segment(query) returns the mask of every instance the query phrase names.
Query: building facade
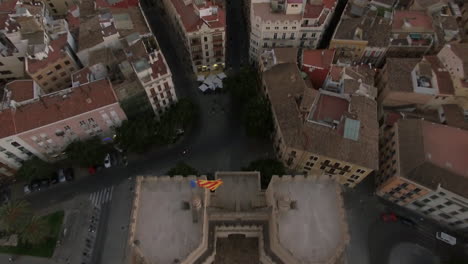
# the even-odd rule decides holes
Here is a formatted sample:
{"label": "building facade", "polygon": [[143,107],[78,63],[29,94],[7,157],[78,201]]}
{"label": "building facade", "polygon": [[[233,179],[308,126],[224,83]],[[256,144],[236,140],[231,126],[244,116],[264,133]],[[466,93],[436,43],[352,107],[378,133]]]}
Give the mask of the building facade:
{"label": "building facade", "polygon": [[[295,63],[277,64],[263,73],[262,86],[266,96],[271,103],[274,123],[274,132],[273,139],[276,155],[290,169],[306,174],[313,173],[318,170],[330,175],[336,175],[340,183],[346,186],[353,187],[378,168],[378,130],[377,117],[376,90],[373,84],[373,71],[366,67],[354,68],[343,68],[339,71],[331,70],[324,89],[316,90],[306,85]],[[352,154],[357,152],[362,154],[358,155]]]}
{"label": "building facade", "polygon": [[249,53],[251,62],[257,62],[261,54],[266,50],[273,48],[316,48],[322,38],[324,32],[328,27],[330,20],[333,15],[336,3],[334,0],[273,0],[269,1],[259,0],[252,0],[250,3],[250,19],[249,23],[250,27],[250,48]]}
{"label": "building facade", "polygon": [[[63,149],[74,140],[97,136],[104,140],[111,140],[115,129],[126,117],[108,80],[104,79],[42,96],[38,96],[17,104],[12,102],[10,107],[0,112],[0,118],[2,125],[0,144],[0,154],[1,162],[11,170],[19,169],[23,161],[35,156],[47,161],[54,161],[64,157]],[[3,174],[7,177],[12,175]]]}
{"label": "building facade", "polygon": [[466,160],[468,153],[466,143],[468,139],[468,131],[416,119],[401,119],[392,126],[386,128],[380,139],[380,168],[376,181],[378,195],[392,202],[405,207],[425,216],[433,219],[453,229],[468,233],[468,194],[466,190],[468,185]]}
{"label": "building facade", "polygon": [[78,1],[76,0],[43,0],[44,3],[48,9],[50,13],[50,15],[55,16],[65,16],[68,12],[69,8],[70,8],[78,3]]}
{"label": "building facade", "polygon": [[192,70],[196,73],[223,69],[225,66],[226,32],[225,34],[226,22],[226,15],[222,1],[214,0],[163,0],[162,3],[169,17],[185,47],[189,57],[185,60],[191,65]]}

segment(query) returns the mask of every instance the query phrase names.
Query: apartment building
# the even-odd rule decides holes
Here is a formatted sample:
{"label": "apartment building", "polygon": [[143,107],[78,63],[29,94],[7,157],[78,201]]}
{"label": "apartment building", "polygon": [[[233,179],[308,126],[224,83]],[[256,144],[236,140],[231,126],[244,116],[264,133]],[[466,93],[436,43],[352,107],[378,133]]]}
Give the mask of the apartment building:
{"label": "apartment building", "polygon": [[329,22],[334,12],[336,0],[272,0],[268,1],[262,0],[250,0],[250,19],[249,23],[250,27],[250,60],[253,62],[258,62],[260,55],[266,50],[277,47],[280,48],[292,47],[297,48],[316,48],[322,38],[324,31],[328,29]]}
{"label": "apartment building", "polygon": [[373,85],[374,71],[368,67],[339,67],[331,70],[323,89],[316,90],[306,85],[296,63],[285,63],[276,65],[263,73],[262,84],[263,89],[271,104],[275,128],[274,137],[274,144],[276,155],[288,168],[304,174],[309,174],[316,170],[320,170],[329,175],[335,175],[342,185],[353,187],[378,168],[378,138],[377,105],[375,99],[377,92]]}
{"label": "apartment building", "polygon": [[[114,89],[120,101],[127,102],[139,97],[149,101],[153,110],[158,117],[178,100],[176,95],[172,78],[172,74],[156,39],[152,33],[144,15],[141,11],[139,6],[128,4],[127,8],[99,6],[91,10],[80,12],[82,16],[79,23],[74,23],[80,25],[80,35],[78,55],[94,74],[101,75],[105,72],[113,84]],[[105,65],[105,71],[100,65]]]}
{"label": "apartment building", "polygon": [[419,58],[429,53],[434,46],[437,38],[435,29],[434,29],[432,17],[423,11],[396,10],[393,14],[393,19],[389,46],[387,52],[387,57],[414,58]]}
{"label": "apartment building", "polygon": [[456,230],[460,230],[466,234],[468,230],[468,168],[466,164],[468,157],[468,131],[418,119],[401,119],[392,126],[387,127],[380,140],[380,170],[377,176],[377,194],[390,201],[433,219]]}
{"label": "apartment building", "polygon": [[330,42],[329,48],[335,49],[335,58],[334,62],[340,64],[370,64],[376,67],[381,67],[384,61],[389,44],[392,24],[391,14],[392,10],[381,6],[377,7],[368,3],[367,1],[362,2],[356,1],[349,1]]}
{"label": "apartment building", "polygon": [[226,32],[226,16],[223,1],[217,0],[163,0],[162,2],[170,20],[174,26],[186,49],[189,56],[186,61],[190,64],[195,73],[223,69],[225,66]]}
{"label": "apartment building", "polygon": [[25,62],[25,72],[42,87],[46,93],[49,93],[61,90],[71,86],[71,74],[81,67],[80,63],[74,52],[72,42],[74,41],[70,33],[61,34],[57,39],[51,41],[44,49],[36,53],[29,52]]}
{"label": "apartment building", "polygon": [[111,140],[114,133],[114,128],[127,118],[118,102],[117,97],[112,88],[111,84],[108,80],[104,79],[84,84],[74,88],[70,88],[45,95],[40,95],[35,91],[31,81],[23,83],[24,87],[15,87],[12,91],[11,98],[23,98],[18,101],[11,100],[9,108],[3,109],[0,113],[0,118],[2,125],[0,129],[0,159],[1,167],[8,167],[9,169],[0,169],[4,176],[11,176],[11,171],[17,170],[23,162],[31,157],[36,156],[47,161],[53,161],[64,157],[62,152],[65,147],[75,139],[84,139],[94,136],[98,136],[104,140]]}
{"label": "apartment building", "polygon": [[428,108],[435,109],[445,104],[451,104],[455,103],[455,92],[453,83],[449,72],[443,65],[440,59],[436,56],[426,56],[422,59],[402,58],[388,58],[386,63],[378,79],[379,96],[378,101],[385,108]]}
{"label": "apartment building", "polygon": [[65,16],[68,12],[69,8],[77,4],[79,0],[42,0],[48,9],[50,13],[50,15],[55,16]]}
{"label": "apartment building", "polygon": [[335,50],[331,49],[323,50],[314,50],[306,49],[308,50],[303,50],[300,63],[302,72],[306,73],[314,88],[318,89],[322,88],[329,73],[332,65],[335,53]]}

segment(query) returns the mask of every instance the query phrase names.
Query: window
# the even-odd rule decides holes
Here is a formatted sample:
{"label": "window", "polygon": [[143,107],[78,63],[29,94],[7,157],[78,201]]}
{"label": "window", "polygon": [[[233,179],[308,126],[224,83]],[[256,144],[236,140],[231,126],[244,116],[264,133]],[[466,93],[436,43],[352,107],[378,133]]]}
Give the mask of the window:
{"label": "window", "polygon": [[412,203],[414,204],[412,205],[414,205],[421,208],[422,207],[426,206],[425,205],[417,201],[416,201]]}
{"label": "window", "polygon": [[70,63],[71,62],[67,60],[65,61],[64,62],[65,65],[69,65]]}
{"label": "window", "polygon": [[433,200],[438,198],[438,196],[437,195],[434,195],[430,196],[430,200],[431,198]]}
{"label": "window", "polygon": [[287,27],[283,27],[284,30],[287,30],[289,28]]}
{"label": "window", "polygon": [[431,213],[435,211],[435,209],[431,208],[427,210],[430,214]]}
{"label": "window", "polygon": [[272,38],[277,39],[277,33],[274,33],[274,37]]}
{"label": "window", "polygon": [[429,199],[425,199],[421,202],[427,203],[431,201]]}
{"label": "window", "polygon": [[50,75],[54,72],[50,71],[49,71],[45,74],[48,75]]}
{"label": "window", "polygon": [[443,192],[439,192],[439,195],[443,196],[447,195]]}
{"label": "window", "polygon": [[66,72],[61,72],[60,75],[62,77],[66,75]]}
{"label": "window", "polygon": [[266,30],[270,30],[270,27],[266,27]]}
{"label": "window", "polygon": [[40,80],[44,77],[42,75],[38,75],[37,78],[39,80]]}
{"label": "window", "polygon": [[291,28],[294,30],[297,28],[294,26]]}
{"label": "window", "polygon": [[361,173],[361,174],[365,173],[365,170],[359,169],[358,168],[356,172]]}
{"label": "window", "polygon": [[304,38],[302,39],[306,38],[307,34],[308,33],[303,33],[301,38]]}
{"label": "window", "polygon": [[355,180],[359,179],[359,176],[357,175],[352,175],[351,178],[353,179],[357,179]]}
{"label": "window", "polygon": [[405,188],[409,185],[407,183],[403,183],[402,185],[401,183],[401,188]]}
{"label": "window", "polygon": [[422,190],[420,188],[416,188],[413,190],[415,193],[418,193]]}
{"label": "window", "polygon": [[56,66],[55,64],[55,69],[58,70],[59,70],[63,67],[59,64],[57,64]]}
{"label": "window", "polygon": [[14,141],[10,143],[12,144],[11,145],[15,147],[19,147],[22,146],[18,143]]}
{"label": "window", "polygon": [[53,3],[49,3],[49,6],[53,8],[54,8],[54,7]]}
{"label": "window", "polygon": [[279,28],[280,27],[275,27],[275,30],[278,30]]}
{"label": "window", "polygon": [[69,69],[70,71],[74,71],[75,70],[74,67],[70,67]]}
{"label": "window", "polygon": [[57,80],[57,76],[56,78],[55,76],[51,78],[52,81],[56,81]]}
{"label": "window", "polygon": [[450,213],[450,215],[455,216],[459,214],[459,212],[455,211],[454,211]]}
{"label": "window", "polygon": [[205,35],[204,40],[205,42],[208,41],[207,37]]}
{"label": "window", "polygon": [[295,34],[293,33],[291,33],[290,39],[294,39]]}
{"label": "window", "polygon": [[464,223],[463,222],[459,220],[457,221],[456,221],[452,224],[457,225]]}
{"label": "window", "polygon": [[448,201],[444,203],[446,206],[449,206],[453,204],[451,201]]}
{"label": "window", "polygon": [[286,37],[286,33],[283,33],[282,35],[282,39],[285,39]]}
{"label": "window", "polygon": [[440,213],[442,214],[439,214],[439,216],[445,219],[449,219],[452,218],[448,215],[444,213]]}
{"label": "window", "polygon": [[445,207],[442,205],[437,205],[436,207],[437,209],[441,209]]}
{"label": "window", "polygon": [[12,72],[8,70],[4,71],[0,71],[0,75],[1,74],[3,75],[12,74]]}
{"label": "window", "polygon": [[24,61],[24,57],[18,57],[18,60],[22,62]]}

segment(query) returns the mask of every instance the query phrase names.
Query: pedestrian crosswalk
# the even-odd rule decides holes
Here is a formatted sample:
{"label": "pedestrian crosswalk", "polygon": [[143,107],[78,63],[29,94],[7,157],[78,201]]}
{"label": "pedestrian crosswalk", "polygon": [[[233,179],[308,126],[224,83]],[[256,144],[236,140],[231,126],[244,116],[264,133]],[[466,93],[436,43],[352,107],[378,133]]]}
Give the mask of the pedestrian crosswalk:
{"label": "pedestrian crosswalk", "polygon": [[111,186],[92,193],[90,194],[89,198],[92,203],[94,206],[98,206],[107,202],[111,201],[112,197],[113,191],[114,186]]}

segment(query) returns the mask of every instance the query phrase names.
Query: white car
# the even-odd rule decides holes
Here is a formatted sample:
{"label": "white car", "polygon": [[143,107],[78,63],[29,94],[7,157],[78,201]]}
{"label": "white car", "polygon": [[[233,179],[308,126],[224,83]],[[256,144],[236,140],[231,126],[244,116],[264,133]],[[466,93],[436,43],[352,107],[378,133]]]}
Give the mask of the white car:
{"label": "white car", "polygon": [[452,245],[456,245],[456,238],[443,232],[437,232],[436,234],[436,238],[448,244]]}
{"label": "white car", "polygon": [[67,182],[66,181],[66,179],[65,174],[63,169],[59,169],[57,172],[59,183]]}
{"label": "white car", "polygon": [[110,154],[106,154],[104,161],[104,164],[105,168],[110,168],[111,166],[111,159]]}
{"label": "white car", "polygon": [[24,185],[24,189],[23,189],[25,194],[27,194],[31,193],[31,190],[28,184],[26,184]]}

